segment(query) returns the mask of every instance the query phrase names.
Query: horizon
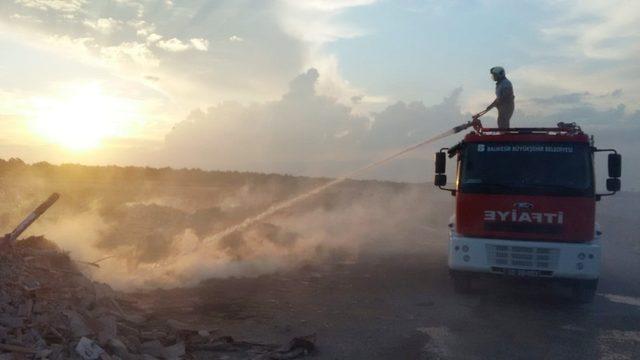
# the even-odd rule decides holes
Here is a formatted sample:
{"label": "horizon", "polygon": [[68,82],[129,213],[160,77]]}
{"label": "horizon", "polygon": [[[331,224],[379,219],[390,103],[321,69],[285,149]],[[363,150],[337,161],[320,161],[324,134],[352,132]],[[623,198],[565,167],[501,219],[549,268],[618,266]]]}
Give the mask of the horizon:
{"label": "horizon", "polygon": [[[99,169],[115,168],[119,169],[136,168],[134,169],[161,171],[168,170],[178,172],[183,171],[209,173],[210,174],[224,174],[231,173],[239,175],[289,177],[313,180],[334,180],[340,177],[301,175],[287,173],[265,172],[235,170],[215,169],[190,168],[166,167],[142,166],[110,164],[92,165],[77,163],[63,163],[57,164],[44,161],[31,163],[25,162],[18,158],[12,158],[21,162],[26,166],[36,166],[40,164],[45,164],[49,166],[56,167],[74,166],[88,168]],[[355,182],[370,182],[389,183],[414,186],[416,185],[420,186],[433,184],[433,179],[426,179],[421,182],[390,180],[391,179],[361,178],[355,177],[353,178],[347,178],[346,182],[352,181]],[[622,188],[619,193],[640,193],[639,189],[626,189]],[[11,159],[0,158],[0,160],[8,163]]]}

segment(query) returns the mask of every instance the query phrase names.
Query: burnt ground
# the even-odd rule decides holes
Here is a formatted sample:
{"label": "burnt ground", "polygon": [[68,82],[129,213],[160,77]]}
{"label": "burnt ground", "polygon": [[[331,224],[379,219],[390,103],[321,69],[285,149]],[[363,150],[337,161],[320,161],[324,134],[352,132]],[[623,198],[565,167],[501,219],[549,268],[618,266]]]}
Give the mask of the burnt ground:
{"label": "burnt ground", "polygon": [[161,316],[180,319],[226,335],[257,341],[280,343],[295,336],[317,333],[318,359],[631,359],[640,357],[640,248],[637,235],[638,226],[623,218],[605,217],[601,221],[606,234],[602,276],[598,295],[593,304],[581,305],[572,302],[569,289],[551,285],[493,280],[479,281],[473,294],[459,295],[453,292],[447,273],[445,233],[440,241],[424,240],[425,248],[420,248],[420,235],[416,234],[415,251],[363,254],[356,261],[317,265],[260,277],[207,280],[196,288],[158,291],[138,296],[140,301]]}

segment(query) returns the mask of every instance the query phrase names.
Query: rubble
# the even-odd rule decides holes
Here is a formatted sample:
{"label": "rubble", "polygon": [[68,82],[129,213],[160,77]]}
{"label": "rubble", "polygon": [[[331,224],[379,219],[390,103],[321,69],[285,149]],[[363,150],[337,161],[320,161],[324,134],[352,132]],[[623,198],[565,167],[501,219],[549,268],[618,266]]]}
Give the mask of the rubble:
{"label": "rubble", "polygon": [[100,346],[93,341],[85,337],[82,337],[76,346],[75,351],[85,360],[96,360],[100,358],[104,351]]}
{"label": "rubble", "polygon": [[232,359],[295,359],[311,353],[316,349],[314,336],[295,338],[284,346],[238,341],[228,336],[213,336],[209,330],[194,328],[178,320],[160,319],[136,307],[135,302],[127,299],[127,295],[113,290],[107,285],[91,281],[81,273],[69,256],[43,237],[30,237],[0,250],[0,359],[124,359],[202,359],[226,357]]}

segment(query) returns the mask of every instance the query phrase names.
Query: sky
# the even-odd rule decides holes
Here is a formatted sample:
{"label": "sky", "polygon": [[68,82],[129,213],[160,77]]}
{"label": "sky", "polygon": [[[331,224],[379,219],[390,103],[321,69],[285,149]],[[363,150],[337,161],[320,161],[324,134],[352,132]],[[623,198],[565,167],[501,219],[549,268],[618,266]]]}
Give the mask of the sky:
{"label": "sky", "polygon": [[[539,1],[281,0],[265,1],[78,0],[6,0],[0,4],[0,158],[17,157],[29,162],[108,164],[271,172],[334,177],[468,120],[493,100],[494,85],[487,70],[495,65],[504,66],[515,88],[516,110],[511,124],[515,126],[551,126],[560,121],[576,122],[596,138],[596,145],[616,148],[624,154],[623,187],[640,190],[640,170],[633,169],[640,159],[640,148],[636,145],[640,129],[640,3],[635,1]],[[420,182],[430,180],[433,149],[454,144],[451,138],[366,175],[370,178]],[[495,110],[483,119],[491,125],[495,120]]]}

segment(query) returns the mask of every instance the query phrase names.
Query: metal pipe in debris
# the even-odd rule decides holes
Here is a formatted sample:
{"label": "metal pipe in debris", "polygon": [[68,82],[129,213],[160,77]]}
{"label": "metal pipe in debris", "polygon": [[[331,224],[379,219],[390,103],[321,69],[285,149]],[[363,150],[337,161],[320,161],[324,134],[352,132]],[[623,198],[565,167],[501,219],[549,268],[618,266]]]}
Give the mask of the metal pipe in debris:
{"label": "metal pipe in debris", "polygon": [[4,240],[5,244],[14,244],[19,236],[31,225],[59,199],[60,195],[57,193],[53,193],[49,198],[42,203],[32,212],[10,233],[6,235]]}

